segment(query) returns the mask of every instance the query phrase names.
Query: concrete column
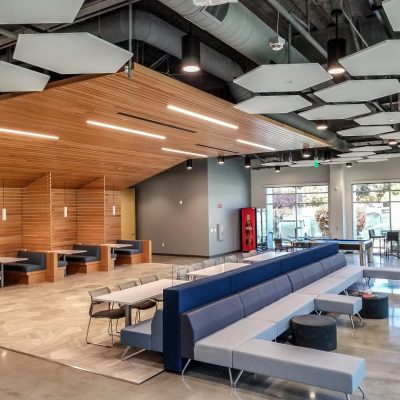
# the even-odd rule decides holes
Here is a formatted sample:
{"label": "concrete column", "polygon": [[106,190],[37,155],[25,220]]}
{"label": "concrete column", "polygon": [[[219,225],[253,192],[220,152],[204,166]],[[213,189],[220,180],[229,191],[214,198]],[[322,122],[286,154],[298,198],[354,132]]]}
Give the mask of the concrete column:
{"label": "concrete column", "polygon": [[346,223],[345,191],[345,165],[331,165],[330,168],[329,200],[330,228],[330,236],[333,238],[347,238]]}

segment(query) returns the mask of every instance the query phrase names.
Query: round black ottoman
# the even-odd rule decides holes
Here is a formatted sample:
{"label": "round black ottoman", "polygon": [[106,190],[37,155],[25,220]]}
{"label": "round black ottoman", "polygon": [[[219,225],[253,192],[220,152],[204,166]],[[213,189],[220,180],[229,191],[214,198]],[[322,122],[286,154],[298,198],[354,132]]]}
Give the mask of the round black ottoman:
{"label": "round black ottoman", "polygon": [[291,324],[293,336],[293,343],[298,346],[311,348],[320,350],[331,351],[337,348],[337,339],[336,322],[333,318],[326,316],[314,315],[297,316],[291,319]]}
{"label": "round black ottoman", "polygon": [[363,318],[370,319],[383,319],[388,318],[389,303],[388,302],[388,295],[384,294],[378,294],[374,293],[372,297],[362,297],[362,310],[360,314]]}

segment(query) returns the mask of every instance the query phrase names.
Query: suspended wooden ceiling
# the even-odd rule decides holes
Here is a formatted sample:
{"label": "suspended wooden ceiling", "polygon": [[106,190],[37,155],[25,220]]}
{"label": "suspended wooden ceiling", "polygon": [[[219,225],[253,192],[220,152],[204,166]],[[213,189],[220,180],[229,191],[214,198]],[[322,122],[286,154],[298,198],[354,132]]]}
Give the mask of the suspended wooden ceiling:
{"label": "suspended wooden ceiling", "polygon": [[[53,186],[62,188],[65,180],[68,187],[79,187],[104,174],[108,186],[114,185],[118,188],[127,188],[180,163],[190,157],[165,153],[160,147],[167,147],[205,154],[211,157],[254,153],[257,149],[237,143],[236,139],[252,141],[281,150],[299,149],[306,145],[310,147],[328,146],[326,142],[294,129],[263,117],[249,115],[233,109],[232,104],[136,64],[131,80],[123,72],[112,75],[80,78],[61,82],[40,93],[31,93],[17,96],[7,95],[0,98],[0,128],[16,129],[60,136],[60,140],[54,141],[17,137],[0,133],[0,177],[5,177],[7,186],[22,186],[46,172],[51,171]],[[169,103],[238,125],[240,130],[233,130],[176,113],[166,109]],[[167,140],[158,140],[91,126],[85,122],[89,119],[166,136]],[[198,144],[227,150],[215,150],[198,146]],[[118,113],[125,113],[134,117],[124,116]]]}

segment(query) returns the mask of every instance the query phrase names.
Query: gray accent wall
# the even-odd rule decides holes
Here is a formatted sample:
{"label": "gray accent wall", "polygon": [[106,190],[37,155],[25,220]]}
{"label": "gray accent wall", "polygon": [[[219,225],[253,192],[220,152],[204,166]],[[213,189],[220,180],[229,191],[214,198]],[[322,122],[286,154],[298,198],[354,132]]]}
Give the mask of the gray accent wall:
{"label": "gray accent wall", "polygon": [[208,225],[208,193],[207,160],[193,160],[193,171],[186,170],[186,164],[181,164],[154,177],[136,186],[136,211],[138,239],[147,239],[152,240],[154,253],[167,254],[209,256]]}
{"label": "gray accent wall", "polygon": [[[244,159],[240,157],[225,160],[225,165],[218,165],[215,159],[208,159],[208,186],[209,230],[209,254],[212,256],[233,252],[241,249],[240,230],[240,208],[250,206],[251,175],[249,170],[244,168]],[[217,234],[217,224],[222,224],[224,229],[224,237],[222,241],[218,241]]]}
{"label": "gray accent wall", "polygon": [[[136,186],[136,195],[137,231],[139,239],[149,239],[153,241],[153,252],[159,254],[184,255],[192,255],[208,257],[240,250],[240,208],[250,206],[250,171],[244,168],[244,161],[242,157],[225,160],[225,165],[218,165],[215,158],[204,160],[193,160],[193,170],[187,171],[185,162]],[[224,230],[224,237],[222,242],[217,240],[217,224],[223,224]]]}

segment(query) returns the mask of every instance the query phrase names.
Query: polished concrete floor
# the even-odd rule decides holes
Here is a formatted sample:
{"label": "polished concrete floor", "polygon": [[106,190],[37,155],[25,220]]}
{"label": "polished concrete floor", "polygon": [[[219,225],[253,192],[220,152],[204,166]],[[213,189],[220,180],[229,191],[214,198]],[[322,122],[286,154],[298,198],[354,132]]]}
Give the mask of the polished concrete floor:
{"label": "polished concrete floor", "polygon": [[[231,391],[228,384],[228,378],[226,369],[196,363],[188,372],[184,380],[180,376],[164,372],[143,383],[138,385],[69,367],[35,357],[0,349],[0,399],[27,399],[31,400],[42,399],[75,399],[96,400],[134,397],[138,399],[203,399],[207,397],[214,400],[233,398],[242,399],[284,399],[288,400],[305,399],[331,400],[344,398],[342,394],[261,376],[245,375],[236,391]],[[343,316],[338,317],[338,352],[364,357],[367,362],[367,377],[364,384],[369,399],[399,399],[400,387],[400,298],[399,282],[376,281],[376,290],[392,293],[390,297],[390,317],[385,320],[365,320],[363,326],[357,325],[354,333],[350,328],[348,318]],[[168,261],[174,264],[186,263],[193,260],[168,259],[161,257],[154,261],[164,263],[165,274],[169,273]],[[375,265],[387,265],[400,266],[398,260],[394,258],[388,260],[374,257]],[[117,273],[107,277],[114,285],[127,271]],[[6,293],[16,289],[7,288],[2,294],[0,301],[3,307]],[[150,269],[139,272],[146,273],[156,270],[152,265]],[[130,270],[129,275],[140,273],[135,270]],[[87,277],[77,277],[77,281],[88,279]],[[359,393],[353,398],[362,398]],[[349,255],[349,261],[353,262],[353,257]],[[89,282],[79,282],[83,286]]]}

